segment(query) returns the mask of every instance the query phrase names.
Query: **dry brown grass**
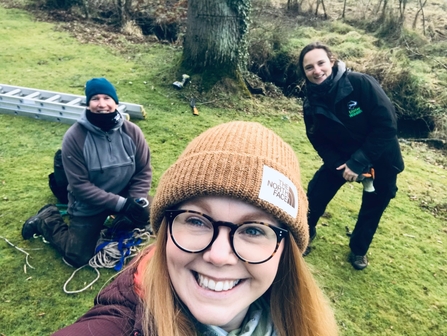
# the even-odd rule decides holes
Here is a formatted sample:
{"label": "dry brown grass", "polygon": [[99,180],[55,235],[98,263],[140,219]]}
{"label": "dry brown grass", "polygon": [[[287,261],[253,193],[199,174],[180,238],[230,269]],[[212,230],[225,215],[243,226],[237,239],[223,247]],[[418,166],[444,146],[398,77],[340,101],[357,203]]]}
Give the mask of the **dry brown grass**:
{"label": "dry brown grass", "polygon": [[[427,36],[434,40],[443,40],[447,39],[447,2],[440,0],[436,1],[428,1],[424,8],[425,28]],[[373,20],[378,17],[378,4],[383,2],[377,0],[373,1],[367,0],[348,0],[345,13],[345,18],[350,21],[367,20]],[[342,17],[344,1],[334,0],[324,0],[324,2],[329,20],[336,20]],[[418,8],[418,1],[409,1],[406,8],[405,15],[405,27],[412,28]],[[298,2],[302,4],[302,12],[306,12],[315,13],[317,0],[303,0]],[[272,5],[278,8],[286,8],[288,0],[271,0]],[[423,25],[422,14],[420,13],[416,22],[416,30],[423,34]],[[318,13],[321,16],[323,12],[321,4]],[[396,16],[398,13],[398,7],[393,7]]]}

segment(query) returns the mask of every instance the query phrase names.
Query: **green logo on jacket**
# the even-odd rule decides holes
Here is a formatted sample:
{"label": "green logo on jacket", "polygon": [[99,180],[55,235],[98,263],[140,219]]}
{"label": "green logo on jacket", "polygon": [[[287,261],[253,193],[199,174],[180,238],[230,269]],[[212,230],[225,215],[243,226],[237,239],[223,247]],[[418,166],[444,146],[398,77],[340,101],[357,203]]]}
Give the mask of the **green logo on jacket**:
{"label": "green logo on jacket", "polygon": [[355,101],[349,101],[347,105],[348,105],[348,107],[349,117],[351,118],[363,112],[361,108],[357,106],[359,104]]}

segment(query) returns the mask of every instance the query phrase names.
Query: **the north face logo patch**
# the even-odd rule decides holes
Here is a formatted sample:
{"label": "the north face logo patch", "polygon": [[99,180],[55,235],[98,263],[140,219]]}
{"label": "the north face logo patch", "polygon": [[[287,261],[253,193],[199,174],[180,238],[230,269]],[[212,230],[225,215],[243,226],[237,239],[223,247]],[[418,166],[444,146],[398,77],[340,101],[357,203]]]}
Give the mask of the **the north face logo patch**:
{"label": "the north face logo patch", "polygon": [[261,188],[258,197],[277,206],[286,212],[292,217],[296,218],[298,211],[298,190],[291,180],[286,177],[285,175],[270,167],[264,165]]}

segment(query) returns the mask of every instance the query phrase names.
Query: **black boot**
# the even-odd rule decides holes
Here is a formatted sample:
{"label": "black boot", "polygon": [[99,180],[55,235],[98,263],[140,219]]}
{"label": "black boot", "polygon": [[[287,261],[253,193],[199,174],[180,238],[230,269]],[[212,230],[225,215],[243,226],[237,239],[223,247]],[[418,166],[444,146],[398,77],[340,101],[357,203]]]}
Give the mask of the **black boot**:
{"label": "black boot", "polygon": [[312,242],[315,238],[317,234],[316,229],[316,227],[309,227],[309,234],[310,236],[308,245],[302,255],[303,257],[308,255],[312,250],[311,242],[312,244]]}
{"label": "black boot", "polygon": [[368,265],[368,260],[366,255],[355,255],[355,254],[351,252],[349,258],[349,260],[354,268],[357,270],[361,270],[365,269]]}
{"label": "black boot", "polygon": [[47,217],[46,214],[49,211],[43,211],[51,207],[54,207],[54,209],[48,209],[51,211],[55,211],[59,212],[59,211],[55,205],[51,204],[47,204],[38,211],[37,215],[31,217],[27,220],[25,222],[22,228],[22,236],[24,240],[28,240],[32,238],[35,234],[37,235],[41,235],[42,233],[40,230],[43,224],[42,223],[44,218],[41,217]]}

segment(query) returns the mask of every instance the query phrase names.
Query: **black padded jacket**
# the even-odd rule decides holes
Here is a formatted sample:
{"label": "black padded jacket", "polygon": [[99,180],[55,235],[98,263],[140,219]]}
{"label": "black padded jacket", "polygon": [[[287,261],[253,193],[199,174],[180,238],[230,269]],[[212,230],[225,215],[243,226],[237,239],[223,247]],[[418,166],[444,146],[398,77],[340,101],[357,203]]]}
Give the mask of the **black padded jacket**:
{"label": "black padded jacket", "polygon": [[389,169],[392,173],[397,174],[405,169],[397,137],[397,119],[393,105],[377,81],[369,75],[346,70],[344,63],[339,61],[337,66],[334,85],[325,100],[309,94],[304,101],[303,109],[307,135],[311,143],[327,167],[334,169],[345,163],[353,171],[358,174],[365,172],[372,166],[379,165]]}

